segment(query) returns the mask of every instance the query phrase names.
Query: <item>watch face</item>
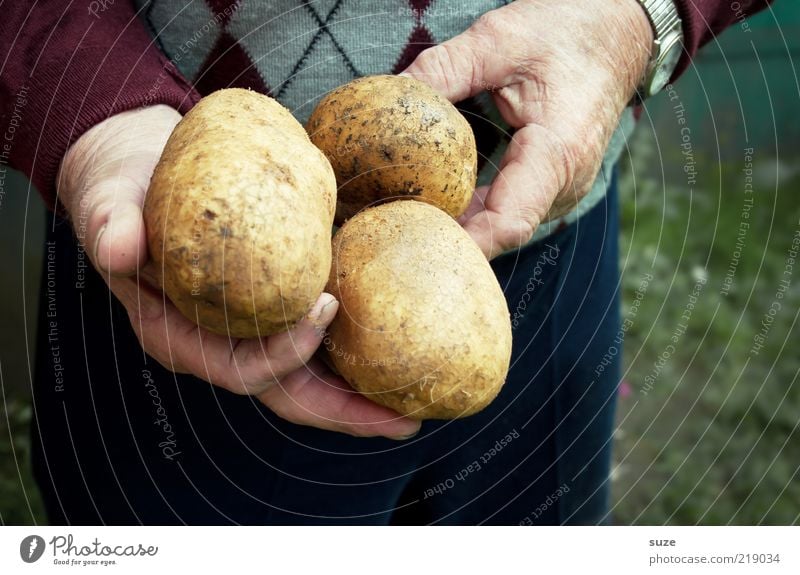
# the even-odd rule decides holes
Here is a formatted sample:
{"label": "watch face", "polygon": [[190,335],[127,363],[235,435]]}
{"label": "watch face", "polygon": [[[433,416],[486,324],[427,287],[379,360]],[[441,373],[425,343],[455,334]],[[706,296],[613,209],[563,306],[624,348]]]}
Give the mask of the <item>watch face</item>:
{"label": "watch face", "polygon": [[650,94],[654,94],[660,91],[667,84],[679,61],[683,51],[683,48],[679,38],[674,38],[669,45],[665,46],[661,54],[658,62],[654,69],[650,84]]}

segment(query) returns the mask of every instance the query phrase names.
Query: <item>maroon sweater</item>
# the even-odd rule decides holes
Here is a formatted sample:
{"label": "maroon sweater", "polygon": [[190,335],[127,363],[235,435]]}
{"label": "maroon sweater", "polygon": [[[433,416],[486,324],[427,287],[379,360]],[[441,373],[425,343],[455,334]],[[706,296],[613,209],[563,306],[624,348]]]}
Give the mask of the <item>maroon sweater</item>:
{"label": "maroon sweater", "polygon": [[[0,28],[0,172],[9,165],[25,173],[37,187],[51,206],[55,197],[56,177],[61,159],[70,145],[88,129],[113,114],[145,105],[166,104],[184,113],[200,98],[199,94],[164,56],[146,29],[131,0],[84,1],[37,0],[31,7],[30,2],[4,3]],[[686,52],[675,74],[675,78],[688,66],[689,60],[699,48],[728,26],[768,4],[770,0],[740,0],[741,12],[732,10],[729,0],[678,0],[684,24]],[[213,9],[218,0],[205,0]]]}

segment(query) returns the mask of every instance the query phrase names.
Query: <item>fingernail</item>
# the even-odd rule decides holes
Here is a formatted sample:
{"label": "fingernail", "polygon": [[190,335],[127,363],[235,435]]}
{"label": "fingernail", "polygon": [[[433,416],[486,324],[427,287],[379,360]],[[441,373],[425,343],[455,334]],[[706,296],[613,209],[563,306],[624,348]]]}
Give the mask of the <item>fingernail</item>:
{"label": "fingernail", "polygon": [[338,311],[339,303],[336,299],[324,305],[318,319],[318,325],[328,325],[333,319]]}
{"label": "fingernail", "polygon": [[328,298],[320,298],[309,313],[307,318],[315,325],[317,326],[330,324],[338,309],[338,301],[331,296]]}
{"label": "fingernail", "polygon": [[391,438],[397,441],[405,441],[413,438],[418,435],[421,429],[422,428],[418,428],[416,431],[410,434],[404,436],[396,437]]}

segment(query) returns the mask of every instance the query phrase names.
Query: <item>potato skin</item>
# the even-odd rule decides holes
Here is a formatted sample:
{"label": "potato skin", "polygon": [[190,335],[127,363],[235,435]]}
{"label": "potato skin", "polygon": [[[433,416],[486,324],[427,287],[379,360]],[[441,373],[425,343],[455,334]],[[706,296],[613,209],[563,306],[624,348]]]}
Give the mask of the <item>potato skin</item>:
{"label": "potato skin", "polygon": [[286,330],[306,314],[324,288],[331,267],[330,237],[336,194],[335,177],[327,159],[310,141],[304,129],[285,108],[267,96],[241,89],[224,89],[203,98],[176,127],[168,141],[151,180],[143,208],[150,256],[163,275],[163,288],[170,299],[184,315],[210,331],[239,338],[266,336]]}
{"label": "potato skin", "polygon": [[374,401],[415,419],[451,419],[471,415],[483,409],[500,391],[508,371],[511,352],[511,325],[506,301],[492,269],[475,243],[451,217],[433,206],[417,201],[388,203],[362,211],[343,225],[333,239],[333,263],[327,290],[340,300],[340,308],[323,343],[333,367],[357,390]]}
{"label": "potato skin", "polygon": [[454,217],[460,216],[468,206],[475,188],[477,175],[477,149],[472,129],[462,114],[448,101],[424,83],[408,77],[380,75],[357,79],[334,90],[321,100],[309,118],[307,126],[312,142],[322,150],[331,162],[339,185],[336,222],[340,224],[363,208],[384,200],[420,197],[434,204]]}

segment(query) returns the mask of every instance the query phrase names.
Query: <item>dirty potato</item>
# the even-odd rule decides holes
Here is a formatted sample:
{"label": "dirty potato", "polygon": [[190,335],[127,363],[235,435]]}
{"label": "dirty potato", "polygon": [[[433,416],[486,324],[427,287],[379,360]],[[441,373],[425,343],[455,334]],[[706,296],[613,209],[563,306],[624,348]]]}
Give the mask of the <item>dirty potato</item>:
{"label": "dirty potato", "polygon": [[304,129],[285,108],[269,97],[243,89],[223,89],[202,99],[177,125],[154,172],[145,200],[144,211],[150,256],[162,274],[163,287],[168,297],[184,315],[212,332],[243,338],[269,335],[286,330],[307,313],[323,289],[329,273],[331,258],[330,236],[335,204],[336,185],[334,174],[325,156],[311,143]]}
{"label": "dirty potato", "polygon": [[323,151],[333,167],[339,187],[336,220],[339,224],[363,208],[383,201],[404,198],[423,198],[455,217],[461,215],[469,205],[476,184],[477,170],[477,152],[473,131],[463,115],[448,101],[424,83],[408,77],[383,75],[360,78],[333,90],[320,101],[307,122],[307,129],[313,143]]}
{"label": "dirty potato", "polygon": [[473,414],[484,408],[500,391],[508,371],[511,351],[511,325],[506,301],[491,267],[471,237],[442,210],[422,202],[394,202],[363,210],[343,225],[333,239],[333,263],[327,290],[340,300],[340,308],[324,342],[331,364],[357,390],[374,401],[415,419],[451,419]]}

